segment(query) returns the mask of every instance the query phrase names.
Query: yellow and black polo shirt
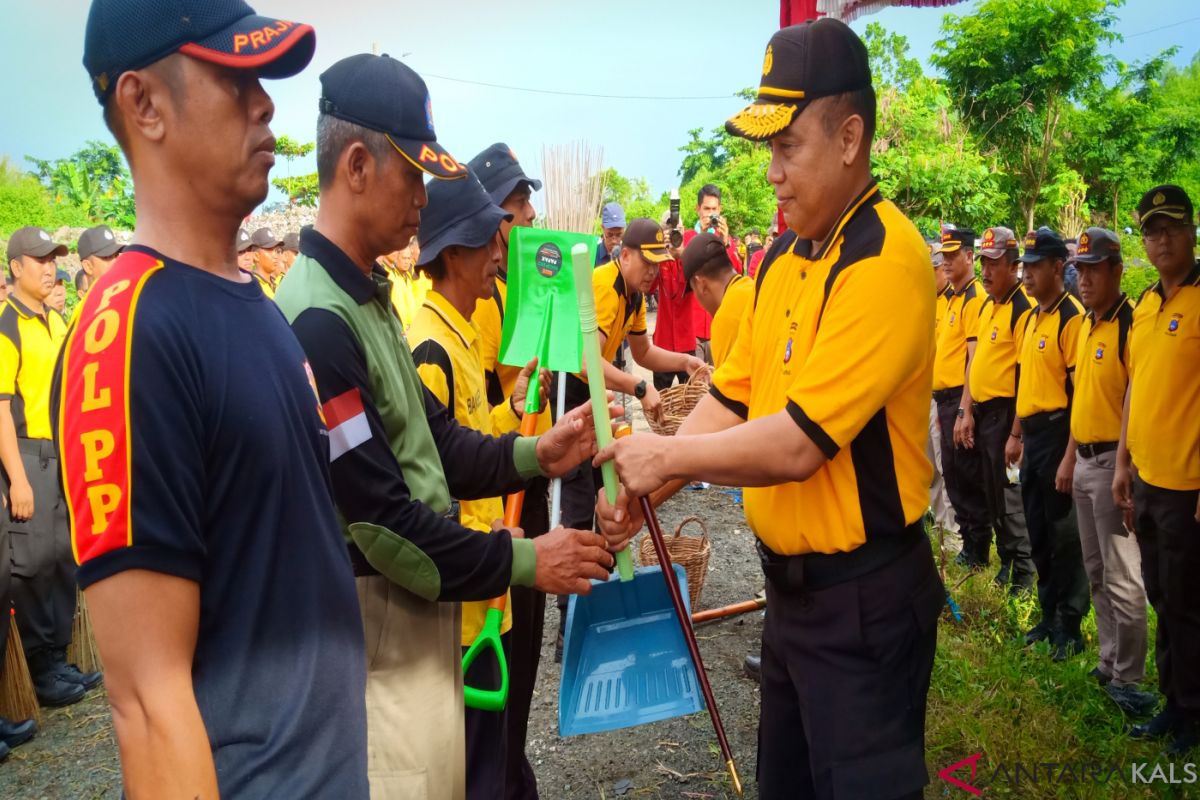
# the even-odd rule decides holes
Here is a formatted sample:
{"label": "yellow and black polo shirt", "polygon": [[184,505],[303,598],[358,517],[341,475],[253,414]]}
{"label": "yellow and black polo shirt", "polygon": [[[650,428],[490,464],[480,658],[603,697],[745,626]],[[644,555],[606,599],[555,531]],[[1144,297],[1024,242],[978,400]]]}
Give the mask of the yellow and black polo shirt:
{"label": "yellow and black polo shirt", "polygon": [[935,322],[934,326],[935,334],[935,340],[942,323],[945,319],[948,312],[949,302],[954,293],[952,286],[948,284],[945,289],[937,294],[935,300]]}
{"label": "yellow and black polo shirt", "polygon": [[46,306],[42,314],[35,313],[11,294],[0,310],[0,401],[8,399],[18,438],[53,439],[49,407],[52,378],[59,352],[66,335],[66,325],[61,315]]}
{"label": "yellow and black polo shirt", "polygon": [[[492,409],[487,400],[478,329],[435,290],[430,289],[408,333],[418,374],[425,385],[453,414],[456,421],[461,425],[489,435],[501,435],[518,429],[520,421],[507,401]],[[492,521],[504,518],[503,500],[499,497],[460,501],[460,522],[465,527],[486,533],[490,533]],[[487,611],[487,601],[462,603],[462,646],[469,646],[481,630]],[[502,631],[511,629],[511,612],[506,608]]]}
{"label": "yellow and black polo shirt", "polygon": [[965,381],[968,359],[967,342],[974,341],[982,300],[985,294],[978,279],[973,277],[960,291],[951,290],[944,319],[938,324],[933,385],[934,390],[962,387]]}
{"label": "yellow and black polo shirt", "polygon": [[926,243],[908,219],[872,185],[851,204],[820,249],[790,232],[779,238],[760,266],[752,309],[744,316],[730,355],[714,375],[713,396],[744,419],[752,420],[786,411],[829,459],[808,481],[745,489],[745,510],[753,531],[771,550],[783,555],[852,551],[870,538],[895,535],[926,513],[932,468],[926,456],[934,350],[934,283]]}
{"label": "yellow and black polo shirt", "polygon": [[256,271],[251,273],[259,285],[265,295],[274,301],[276,288],[273,282],[266,278]]}
{"label": "yellow and black polo shirt", "polygon": [[[504,314],[507,302],[507,283],[504,275],[498,275],[492,298],[478,300],[471,320],[479,332],[480,352],[485,376],[487,400],[490,406],[497,407],[506,403],[514,390],[521,368],[499,363],[499,352],[502,336]],[[539,414],[535,433],[539,435],[548,431],[554,423],[548,409]]]}
{"label": "yellow and black polo shirt", "polygon": [[971,395],[976,403],[1002,397],[1013,398],[1017,392],[1017,378],[1018,343],[1025,315],[1031,310],[1031,303],[1018,281],[998,302],[988,295],[981,308],[977,325],[975,354],[971,365],[970,380]]}
{"label": "yellow and black polo shirt", "polygon": [[1066,409],[1070,403],[1068,377],[1075,369],[1080,326],[1083,315],[1083,308],[1074,297],[1064,291],[1049,310],[1042,311],[1038,305],[1026,316],[1024,325],[1019,326],[1022,338],[1019,348],[1019,374],[1016,411],[1018,416],[1024,418],[1035,414]]}
{"label": "yellow and black polo shirt", "polygon": [[1074,378],[1074,395],[1072,404],[1071,433],[1078,444],[1116,443],[1120,438],[1124,400],[1128,383],[1129,339],[1133,321],[1134,303],[1122,293],[1111,309],[1098,318],[1093,311],[1086,314],[1081,325]]}
{"label": "yellow and black polo shirt", "polygon": [[1127,436],[1129,451],[1141,478],[1149,484],[1166,489],[1185,491],[1200,489],[1200,413],[1197,401],[1200,396],[1200,267],[1199,263],[1181,285],[1167,298],[1160,282],[1146,290],[1134,311],[1129,364],[1132,387]]}
{"label": "yellow and black polo shirt", "polygon": [[726,359],[735,341],[741,321],[753,303],[754,295],[754,281],[740,275],[736,275],[727,286],[721,303],[713,317],[710,345],[714,365],[719,367]]}
{"label": "yellow and black polo shirt", "polygon": [[627,297],[626,286],[617,261],[613,261],[593,270],[593,282],[598,330],[607,337],[602,352],[603,359],[611,362],[616,358],[627,335],[645,335],[647,331],[645,300],[641,293],[634,293],[632,297]]}

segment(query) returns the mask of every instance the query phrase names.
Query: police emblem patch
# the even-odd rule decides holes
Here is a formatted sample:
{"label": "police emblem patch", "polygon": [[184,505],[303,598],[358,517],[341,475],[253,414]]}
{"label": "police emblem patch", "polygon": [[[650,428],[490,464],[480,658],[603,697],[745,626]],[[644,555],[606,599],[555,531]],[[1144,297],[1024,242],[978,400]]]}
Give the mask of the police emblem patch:
{"label": "police emblem patch", "polygon": [[994,327],[991,333],[990,338],[992,342],[996,341],[998,334],[998,328]]}
{"label": "police emblem patch", "polygon": [[1104,354],[1104,350],[1102,346],[1098,347],[1095,353],[1095,361],[1101,361]]}
{"label": "police emblem patch", "polygon": [[1037,347],[1038,347],[1038,350],[1044,350],[1046,345],[1047,338],[1044,334],[1039,340]]}
{"label": "police emblem patch", "polygon": [[785,349],[783,361],[784,365],[785,364],[789,363],[792,357],[793,349],[793,340],[789,338],[786,344]]}
{"label": "police emblem patch", "polygon": [[1176,333],[1179,327],[1179,318],[1175,317],[1170,320],[1167,327],[1167,331],[1170,333]]}

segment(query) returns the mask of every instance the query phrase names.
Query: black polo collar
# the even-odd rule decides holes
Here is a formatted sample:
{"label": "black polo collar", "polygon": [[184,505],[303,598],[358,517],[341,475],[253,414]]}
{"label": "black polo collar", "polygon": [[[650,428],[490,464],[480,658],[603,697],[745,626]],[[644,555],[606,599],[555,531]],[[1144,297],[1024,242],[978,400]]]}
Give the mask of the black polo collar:
{"label": "black polo collar", "polygon": [[1000,304],[1009,304],[1015,296],[1021,289],[1021,282],[1017,280],[1007,293],[999,301]]}
{"label": "black polo collar", "polygon": [[[1180,286],[1200,286],[1200,261],[1197,261],[1193,268],[1185,279],[1181,282]],[[1161,279],[1152,285],[1151,290],[1158,294],[1164,303],[1167,301]]]}
{"label": "black polo collar", "polygon": [[[1064,290],[1049,309],[1047,309],[1045,313],[1052,314],[1057,312],[1067,297],[1069,293]],[[1037,307],[1037,314],[1041,313],[1040,303]]]}
{"label": "black polo collar", "polygon": [[378,299],[381,293],[385,298],[390,290],[390,281],[384,268],[377,263],[373,263],[370,275],[364,274],[359,266],[335,244],[311,227],[306,227],[301,230],[300,241],[300,253],[314,260],[324,268],[338,287],[360,305],[364,305],[374,299]]}
{"label": "black polo collar", "polygon": [[[1110,322],[1115,320],[1123,306],[1129,302],[1127,295],[1122,292],[1115,303],[1105,314],[1100,317],[1100,322]],[[1086,317],[1095,325],[1096,316],[1094,310],[1089,310]]]}
{"label": "black polo collar", "polygon": [[939,293],[939,294],[947,299],[953,297],[954,293],[952,284],[947,283],[946,288]]}
{"label": "black polo collar", "polygon": [[826,256],[845,228],[863,209],[873,206],[883,199],[873,178],[860,194],[850,203],[831,229],[829,234],[825,239],[819,251],[813,252],[813,241],[808,239],[798,239],[792,250],[794,254],[813,261],[818,261]]}
{"label": "black polo collar", "polygon": [[977,278],[973,277],[966,283],[965,283],[961,290],[954,290],[952,282],[950,285],[951,297],[957,297],[962,295],[976,282]]}

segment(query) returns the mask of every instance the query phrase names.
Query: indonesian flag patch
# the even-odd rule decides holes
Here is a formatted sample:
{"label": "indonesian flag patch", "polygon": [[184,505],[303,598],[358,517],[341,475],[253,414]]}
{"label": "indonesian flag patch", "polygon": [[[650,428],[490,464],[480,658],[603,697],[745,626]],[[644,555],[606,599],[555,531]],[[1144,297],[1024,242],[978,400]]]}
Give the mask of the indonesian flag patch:
{"label": "indonesian flag patch", "polygon": [[341,456],[371,439],[371,432],[359,389],[355,388],[328,400],[322,408],[329,432],[330,450],[330,462],[336,461]]}

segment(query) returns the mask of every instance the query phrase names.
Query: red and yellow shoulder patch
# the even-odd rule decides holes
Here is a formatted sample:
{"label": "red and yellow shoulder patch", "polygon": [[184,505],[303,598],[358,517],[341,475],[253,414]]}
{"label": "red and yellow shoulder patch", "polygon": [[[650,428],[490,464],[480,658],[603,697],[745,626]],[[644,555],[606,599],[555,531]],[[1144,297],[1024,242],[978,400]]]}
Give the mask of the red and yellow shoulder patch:
{"label": "red and yellow shoulder patch", "polygon": [[59,434],[64,491],[71,522],[72,547],[77,563],[82,564],[106,552],[131,545],[130,482],[132,456],[129,426],[129,371],[133,323],[138,298],[148,277],[164,267],[162,261],[142,252],[128,252],[121,255],[107,273],[87,295],[64,346],[59,422]]}

